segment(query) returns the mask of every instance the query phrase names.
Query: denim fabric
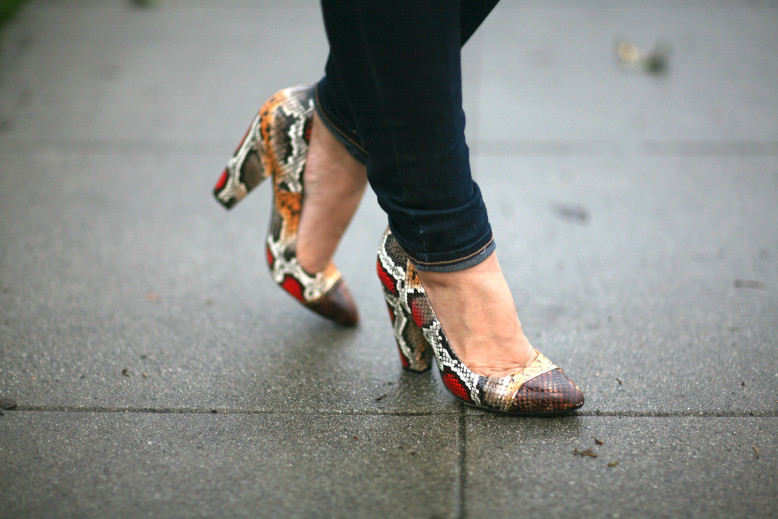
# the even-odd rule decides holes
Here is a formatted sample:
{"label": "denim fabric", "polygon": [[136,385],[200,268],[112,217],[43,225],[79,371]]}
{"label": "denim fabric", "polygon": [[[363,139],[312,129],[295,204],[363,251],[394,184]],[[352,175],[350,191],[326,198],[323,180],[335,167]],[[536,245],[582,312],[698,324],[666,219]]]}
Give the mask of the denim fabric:
{"label": "denim fabric", "polygon": [[330,51],[325,76],[316,87],[316,107],[321,119],[356,159],[367,165],[368,180],[388,218],[393,234],[414,263],[422,270],[449,271],[465,269],[482,261],[494,250],[494,241],[480,190],[471,175],[468,148],[464,138],[465,116],[462,105],[460,49],[495,5],[496,0],[321,0]]}
{"label": "denim fabric", "polygon": [[361,142],[361,138],[355,128],[352,120],[349,115],[344,115],[341,110],[348,105],[344,99],[339,101],[338,96],[341,92],[336,88],[329,88],[328,76],[324,76],[315,87],[315,107],[320,119],[330,131],[346,148],[350,155],[363,164],[367,163],[368,155]]}

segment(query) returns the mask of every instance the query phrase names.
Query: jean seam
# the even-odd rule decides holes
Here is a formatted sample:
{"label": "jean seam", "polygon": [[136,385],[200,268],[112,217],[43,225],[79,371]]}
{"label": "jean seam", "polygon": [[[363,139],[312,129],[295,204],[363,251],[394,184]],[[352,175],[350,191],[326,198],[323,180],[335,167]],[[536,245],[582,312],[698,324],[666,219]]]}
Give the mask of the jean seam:
{"label": "jean seam", "polygon": [[357,143],[338,127],[326,113],[320,101],[318,90],[318,85],[316,85],[314,89],[315,100],[315,104],[317,108],[317,112],[325,119],[328,126],[340,134],[340,136],[366,155],[368,155],[367,151],[362,146]]}

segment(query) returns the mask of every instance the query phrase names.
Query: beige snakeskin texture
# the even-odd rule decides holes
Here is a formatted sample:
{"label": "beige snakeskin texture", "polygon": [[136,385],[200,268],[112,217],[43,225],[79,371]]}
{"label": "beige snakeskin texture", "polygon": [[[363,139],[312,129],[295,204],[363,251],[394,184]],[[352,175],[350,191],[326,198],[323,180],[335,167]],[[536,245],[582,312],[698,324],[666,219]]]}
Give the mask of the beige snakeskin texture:
{"label": "beige snakeskin texture", "polygon": [[431,356],[435,357],[443,382],[452,393],[469,405],[490,410],[514,414],[552,414],[569,412],[582,406],[585,399],[579,388],[554,364],[540,353],[533,363],[520,372],[510,376],[496,378],[486,377],[470,371],[459,359],[451,347],[431,307],[412,263],[387,228],[382,238],[378,253],[377,270],[384,289],[385,298],[394,327],[395,337],[403,366],[411,371],[425,371],[431,367]]}

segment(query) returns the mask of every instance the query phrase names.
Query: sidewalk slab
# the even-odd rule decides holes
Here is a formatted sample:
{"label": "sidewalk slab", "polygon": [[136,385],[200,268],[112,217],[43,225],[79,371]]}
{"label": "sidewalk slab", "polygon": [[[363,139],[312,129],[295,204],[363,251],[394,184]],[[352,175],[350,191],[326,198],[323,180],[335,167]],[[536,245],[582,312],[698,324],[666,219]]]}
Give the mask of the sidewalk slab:
{"label": "sidewalk slab", "polygon": [[481,156],[475,164],[486,180],[481,183],[495,232],[500,259],[513,292],[525,330],[534,345],[562,366],[584,388],[587,412],[776,412],[778,301],[778,184],[774,157],[554,157],[544,158]]}
{"label": "sidewalk slab", "polygon": [[[338,259],[363,311],[363,324],[353,331],[338,328],[305,311],[271,282],[261,253],[270,194],[264,188],[228,214],[209,198],[210,174],[191,175],[199,158],[102,156],[97,157],[46,153],[3,156],[10,169],[0,180],[4,235],[14,246],[2,250],[4,323],[0,330],[6,352],[0,366],[0,388],[25,406],[110,406],[274,409],[280,405],[300,410],[336,410],[454,412],[456,404],[432,376],[402,374],[374,272],[372,240],[382,229],[375,206],[363,208],[361,224],[349,235]],[[778,264],[778,186],[770,157],[710,158],[558,158],[513,160],[482,156],[475,165],[492,179],[481,183],[491,213],[501,259],[527,332],[534,344],[569,372],[587,394],[586,412],[775,412],[775,395]],[[565,216],[564,207],[585,211],[586,221]],[[25,171],[57,170],[55,178],[25,175]]]}
{"label": "sidewalk slab", "polygon": [[[774,86],[778,81],[778,61],[771,55],[778,44],[776,9],[757,2],[735,1],[723,3],[703,2],[651,2],[588,2],[584,5],[571,3],[560,9],[559,2],[528,2],[523,5],[503,2],[479,30],[482,47],[478,69],[485,81],[479,84],[478,137],[501,150],[514,142],[577,144],[595,148],[604,142],[627,145],[634,141],[773,142],[778,141],[778,100]],[[660,44],[670,48],[664,73],[651,75],[619,66],[616,47],[622,39],[630,42],[646,55]]]}
{"label": "sidewalk slab", "polygon": [[295,84],[315,82],[321,77],[328,50],[318,4],[309,1],[306,8],[284,8],[273,2],[238,8],[224,8],[221,1],[198,7],[170,6],[164,1],[149,9],[136,8],[129,0],[92,2],[30,2],[7,30],[3,62],[4,90],[0,110],[4,120],[2,137],[39,140],[130,140],[157,147],[161,140],[201,145],[215,141],[213,150],[229,156],[263,102],[278,89]]}
{"label": "sidewalk slab", "polygon": [[[130,150],[144,148],[160,153],[178,149],[197,154],[218,153],[226,161],[264,101],[283,87],[316,82],[323,76],[328,50],[319,3],[314,0],[291,2],[173,2],[164,0],[147,9],[136,8],[128,1],[99,0],[87,2],[62,0],[51,2],[30,2],[8,28],[0,73],[3,95],[0,99],[0,146],[23,147],[31,141],[48,146],[76,145],[100,152],[100,148]],[[464,79],[465,89],[475,93],[479,75],[473,74]],[[475,113],[477,98],[467,100],[468,111]],[[477,57],[478,43],[471,44],[470,62]]]}
{"label": "sidewalk slab", "polygon": [[451,517],[457,504],[459,454],[457,417],[425,416],[346,416],[315,414],[228,414],[60,413],[9,411],[0,420],[0,486],[3,490],[0,517],[118,517],[294,517]]}
{"label": "sidewalk slab", "polygon": [[[560,517],[597,518],[610,517],[771,518],[776,514],[775,491],[778,475],[775,464],[778,424],[776,418],[714,418],[675,417],[653,418],[616,417],[577,417],[555,420],[537,418],[517,421],[491,415],[468,418],[466,465],[466,517]],[[585,452],[590,448],[597,457],[577,455],[573,449]]]}
{"label": "sidewalk slab", "polygon": [[[457,404],[429,374],[405,374],[401,367],[373,263],[382,225],[365,228],[370,240],[349,248],[360,252],[337,257],[362,308],[363,324],[354,329],[338,328],[303,308],[273,283],[267,271],[263,244],[269,212],[270,191],[266,185],[229,213],[210,196],[216,169],[201,171],[201,157],[164,156],[88,155],[45,151],[35,154],[0,154],[8,168],[0,179],[1,233],[11,246],[0,249],[3,271],[0,379],[0,392],[24,406],[233,409],[404,412],[456,412]],[[28,175],[29,171],[51,172],[55,175]]]}

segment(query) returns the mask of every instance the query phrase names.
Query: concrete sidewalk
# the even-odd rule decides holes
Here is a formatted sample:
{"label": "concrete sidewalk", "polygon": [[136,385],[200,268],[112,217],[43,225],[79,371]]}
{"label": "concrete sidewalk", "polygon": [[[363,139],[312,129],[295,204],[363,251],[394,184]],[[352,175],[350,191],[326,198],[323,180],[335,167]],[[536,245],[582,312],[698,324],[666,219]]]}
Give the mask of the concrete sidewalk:
{"label": "concrete sidewalk", "polygon": [[[446,392],[437,376],[402,372],[374,270],[375,247],[386,220],[369,192],[336,258],[359,303],[363,323],[355,330],[342,330],[307,312],[275,287],[265,270],[262,247],[270,201],[267,186],[227,213],[212,200],[210,189],[261,102],[281,87],[319,79],[327,49],[317,1],[161,0],[145,9],[120,0],[31,0],[4,30],[0,64],[0,396],[19,403],[0,417],[0,517],[775,517],[778,513],[778,48],[778,3],[770,1],[606,1],[529,0],[500,4],[464,51],[465,100],[474,170],[487,201],[501,259],[531,342],[568,372],[586,393],[587,403],[577,415],[554,419],[504,417],[467,409]],[[666,72],[656,75],[618,66],[614,43],[623,36],[645,51],[664,39],[672,48]]]}

